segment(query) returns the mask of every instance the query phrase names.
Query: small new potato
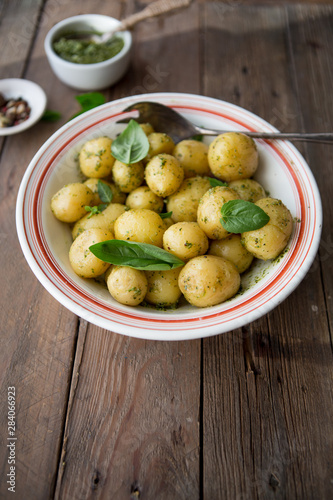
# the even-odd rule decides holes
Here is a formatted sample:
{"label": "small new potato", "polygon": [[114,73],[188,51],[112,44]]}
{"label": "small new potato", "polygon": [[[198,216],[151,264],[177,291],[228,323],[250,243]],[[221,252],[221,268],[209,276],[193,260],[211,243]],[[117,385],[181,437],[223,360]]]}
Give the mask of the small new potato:
{"label": "small new potato", "polygon": [[143,123],[139,125],[147,136],[148,136],[153,133],[156,132],[150,123]]}
{"label": "small new potato", "polygon": [[190,177],[197,176],[195,175],[207,176],[211,175],[211,171],[208,162],[208,147],[205,143],[195,140],[190,139],[181,141],[176,145],[172,153],[179,161],[184,170],[185,178]]}
{"label": "small new potato", "polygon": [[87,186],[92,190],[94,194],[94,198],[93,205],[98,205],[103,203],[100,198],[98,192],[98,182],[102,182],[106,184],[110,188],[112,192],[112,203],[119,203],[124,204],[126,199],[126,193],[121,192],[118,186],[117,186],[112,182],[106,181],[105,179],[101,180],[96,178],[88,178],[83,184]]}
{"label": "small new potato", "polygon": [[159,213],[163,210],[164,204],[164,199],[158,196],[150,190],[148,186],[141,186],[133,190],[127,197],[126,204],[130,209],[143,208],[155,211]]}
{"label": "small new potato", "polygon": [[256,145],[253,139],[241,133],[231,132],[217,136],[209,146],[208,155],[208,161],[211,171],[217,178],[227,182],[251,177],[255,172],[258,166],[258,153]]}
{"label": "small new potato", "polygon": [[148,153],[144,161],[149,161],[153,157],[159,154],[165,153],[168,154],[172,154],[173,150],[175,146],[174,142],[171,137],[164,133],[155,132],[148,134],[148,140],[150,145]]}
{"label": "small new potato", "polygon": [[165,232],[163,236],[163,248],[184,261],[187,261],[194,257],[205,254],[208,249],[209,244],[208,239],[204,232],[196,222],[179,222],[169,227]]}
{"label": "small new potato", "polygon": [[79,154],[79,163],[81,171],[86,177],[103,178],[110,174],[115,160],[111,153],[111,148],[112,140],[108,137],[101,137],[87,141],[82,148]]}
{"label": "small new potato", "polygon": [[287,244],[293,228],[293,221],[291,213],[281,201],[270,197],[259,200],[256,204],[269,215],[270,219],[266,225],[259,229],[242,233],[242,243],[249,252],[259,259],[265,260],[274,259],[283,251]]}
{"label": "small new potato", "polygon": [[114,233],[114,224],[116,220],[120,215],[126,211],[126,206],[122,204],[116,203],[110,203],[103,211],[97,214],[91,215],[90,212],[76,222],[72,230],[72,234],[73,240],[80,234],[87,229],[96,228],[111,231],[109,232]]}
{"label": "small new potato", "polygon": [[114,239],[113,234],[109,231],[101,229],[93,228],[85,231],[76,238],[70,247],[69,256],[70,263],[75,273],[82,278],[92,278],[100,276],[106,271],[110,264],[103,261],[96,257],[89,249],[93,244]]}
{"label": "small new potato", "polygon": [[211,187],[209,180],[207,178],[196,176],[184,180],[178,190],[167,198],[167,212],[172,212],[172,218],[175,222],[188,221],[197,222],[197,213],[199,202],[202,197]]}
{"label": "small new potato", "polygon": [[146,271],[146,275],[148,283],[148,290],[145,299],[148,303],[155,305],[161,308],[171,307],[176,305],[181,295],[181,292],[178,283],[178,279],[181,268],[178,268],[165,271]]}
{"label": "small new potato", "polygon": [[200,227],[210,239],[224,239],[229,233],[222,225],[220,221],[221,217],[221,207],[227,202],[231,200],[239,199],[238,194],[230,188],[222,186],[216,186],[216,187],[209,189],[200,200],[197,215],[197,220]]}
{"label": "small new potato", "polygon": [[130,164],[126,164],[116,160],[113,167],[112,171],[113,179],[116,184],[123,193],[129,193],[141,185],[144,179],[144,166],[142,162],[138,162]]}
{"label": "small new potato", "polygon": [[141,243],[146,243],[161,247],[163,244],[163,234],[165,230],[165,226],[160,216],[154,211],[146,209],[130,209],[118,217],[114,225],[114,230],[115,238],[120,240],[135,241]]}
{"label": "small new potato", "polygon": [[148,187],[157,195],[163,198],[168,196],[175,192],[180,186],[184,178],[184,171],[176,158],[168,154],[159,154],[153,157],[148,163],[145,170],[145,177]]}
{"label": "small new potato", "polygon": [[265,190],[261,184],[256,181],[252,179],[245,179],[243,180],[236,180],[229,183],[229,188],[230,188],[237,192],[241,199],[247,201],[254,203],[260,199],[267,197]]}
{"label": "small new potato", "polygon": [[57,219],[63,222],[71,223],[75,222],[81,218],[86,214],[85,206],[93,206],[94,195],[90,188],[81,183],[72,183],[66,185],[57,192],[51,199],[51,210]]}
{"label": "small new potato", "polygon": [[232,297],[236,294],[240,286],[240,275],[233,263],[221,257],[210,255],[204,255],[192,259],[181,269],[179,277],[179,286],[187,301],[191,304],[198,307],[207,307],[219,304]]}
{"label": "small new potato", "polygon": [[240,235],[236,234],[232,234],[221,240],[216,240],[212,241],[209,250],[208,254],[223,257],[228,260],[232,262],[235,266],[240,274],[249,268],[254,258],[252,254],[246,250],[242,244]]}
{"label": "small new potato", "polygon": [[108,289],[112,297],[119,303],[131,306],[138,306],[145,298],[148,287],[147,284],[147,279],[145,273],[142,271],[128,267],[122,266],[112,266],[107,270],[105,278]]}

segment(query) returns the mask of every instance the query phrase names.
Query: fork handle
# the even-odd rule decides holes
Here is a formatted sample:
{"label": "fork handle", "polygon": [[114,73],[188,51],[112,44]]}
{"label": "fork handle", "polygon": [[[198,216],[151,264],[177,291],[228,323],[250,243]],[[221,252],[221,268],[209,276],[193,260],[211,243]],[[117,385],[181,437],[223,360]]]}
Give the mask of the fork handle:
{"label": "fork handle", "polygon": [[130,16],[121,21],[121,25],[117,26],[117,30],[124,30],[128,29],[132,27],[139,22],[149,18],[157,16],[171,11],[183,7],[188,7],[192,0],[158,0],[148,5],[146,8]]}
{"label": "fork handle", "polygon": [[[315,142],[328,143],[333,143],[333,133],[294,133],[264,132],[260,132],[242,131],[240,132],[253,138],[272,139],[281,139],[303,141]],[[199,127],[196,127],[199,134],[206,135],[217,135],[229,132],[224,130],[210,130]]]}

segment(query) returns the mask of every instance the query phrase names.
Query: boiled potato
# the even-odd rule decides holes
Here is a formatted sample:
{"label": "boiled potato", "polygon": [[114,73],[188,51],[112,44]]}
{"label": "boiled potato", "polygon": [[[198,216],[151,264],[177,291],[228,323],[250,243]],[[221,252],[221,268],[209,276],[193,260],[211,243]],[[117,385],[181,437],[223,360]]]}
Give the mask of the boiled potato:
{"label": "boiled potato", "polygon": [[148,135],[148,139],[150,147],[149,146],[149,151],[145,160],[145,161],[149,161],[153,157],[157,155],[162,153],[171,154],[175,146],[174,142],[171,137],[164,133],[154,132]]}
{"label": "boiled potato", "polygon": [[138,162],[130,164],[126,164],[116,160],[113,167],[112,171],[113,179],[116,184],[123,193],[129,193],[141,185],[144,179],[144,166],[142,162]]}
{"label": "boiled potato", "polygon": [[116,220],[120,215],[126,211],[126,206],[122,204],[116,203],[110,203],[102,212],[93,215],[87,214],[76,222],[72,230],[72,235],[73,239],[74,239],[85,230],[93,228],[97,228],[114,232],[114,224]]}
{"label": "boiled potato", "polygon": [[94,198],[93,205],[97,205],[102,204],[101,200],[98,193],[98,182],[102,182],[106,184],[110,188],[112,192],[112,203],[119,203],[124,204],[126,199],[126,193],[121,192],[118,186],[117,186],[112,182],[107,181],[103,179],[103,182],[99,179],[95,178],[89,178],[83,183],[87,186],[92,190],[94,194]]}
{"label": "boiled potato", "polygon": [[258,153],[256,145],[253,139],[241,133],[232,132],[218,135],[209,146],[208,155],[208,160],[211,171],[217,178],[228,182],[251,177],[255,172],[258,166]]}
{"label": "boiled potato", "polygon": [[265,190],[260,183],[252,179],[242,179],[240,180],[236,180],[229,183],[229,187],[238,193],[241,199],[254,203],[260,199],[266,197],[266,193]]}
{"label": "boiled potato", "polygon": [[190,221],[195,222],[197,219],[197,213],[199,202],[204,193],[209,190],[211,186],[209,180],[206,178],[197,176],[185,179],[177,191],[169,196],[167,200],[167,211],[172,213],[172,218],[175,222],[186,221]]}
{"label": "boiled potato", "polygon": [[86,214],[85,206],[93,206],[94,195],[90,188],[81,183],[72,183],[67,185],[66,185],[57,192],[51,199],[51,210],[56,218],[64,222],[71,223],[75,222]]}
{"label": "boiled potato", "polygon": [[90,246],[96,243],[114,239],[113,234],[109,231],[101,229],[93,228],[85,231],[76,238],[70,247],[69,256],[70,263],[75,273],[79,276],[85,278],[92,278],[97,277],[104,273],[110,265],[110,264],[103,261],[96,257],[89,249]]}
{"label": "boiled potato", "polygon": [[178,283],[178,279],[181,268],[177,268],[165,271],[146,271],[146,273],[148,284],[148,290],[145,299],[148,303],[155,305],[161,308],[175,306],[181,295],[181,292]]}
{"label": "boiled potato", "polygon": [[236,234],[232,234],[221,240],[216,240],[212,241],[209,250],[208,254],[223,257],[233,263],[237,269],[239,273],[242,273],[249,268],[254,258],[252,254],[246,250],[242,244],[240,235]]}
{"label": "boiled potato", "polygon": [[164,204],[164,199],[158,196],[150,190],[148,186],[140,186],[134,190],[127,196],[126,203],[127,206],[132,209],[137,208],[143,208],[155,211],[159,213],[163,210]]}
{"label": "boiled potato", "polygon": [[200,200],[197,215],[197,220],[200,227],[210,239],[224,239],[229,233],[223,227],[220,221],[221,217],[221,207],[227,202],[231,200],[239,199],[238,194],[230,188],[222,186],[218,186],[208,190]]}
{"label": "boiled potato", "polygon": [[194,257],[204,254],[208,249],[209,243],[206,235],[196,222],[179,222],[169,227],[165,232],[163,236],[163,248],[184,261],[186,261]]}
{"label": "boiled potato", "polygon": [[210,255],[203,255],[192,259],[181,269],[179,277],[179,286],[187,301],[191,304],[198,307],[207,307],[222,303],[236,294],[240,286],[240,275],[233,263],[221,257]]}
{"label": "boiled potato", "polygon": [[86,177],[103,178],[110,174],[115,160],[111,153],[111,149],[112,139],[105,137],[100,137],[98,138],[87,141],[82,148],[79,154],[79,163],[81,170]]}
{"label": "boiled potato", "polygon": [[114,230],[115,238],[121,240],[134,241],[142,243],[146,243],[161,247],[163,243],[163,234],[165,230],[165,226],[160,216],[154,211],[146,209],[130,209],[118,217],[114,225]]}
{"label": "boiled potato", "polygon": [[208,146],[204,143],[199,141],[193,140],[183,140],[176,145],[172,153],[179,161],[184,170],[185,178],[190,177],[197,176],[195,175],[207,176],[211,175],[210,168],[208,162]]}
{"label": "boiled potato", "polygon": [[151,159],[148,163],[145,170],[145,176],[146,182],[150,189],[157,195],[164,198],[175,192],[180,186],[184,177],[184,171],[176,158],[168,154],[158,154]]}
{"label": "boiled potato", "polygon": [[107,270],[105,278],[107,286],[110,293],[113,298],[120,303],[131,306],[137,306],[144,300],[147,290],[147,279],[144,272],[129,267],[121,266],[112,266]]}
{"label": "boiled potato", "polygon": [[148,136],[153,133],[156,132],[150,123],[142,123],[144,124],[140,124],[140,126],[146,135]]}
{"label": "boiled potato", "polygon": [[270,197],[258,200],[256,204],[269,215],[270,219],[266,225],[259,229],[242,233],[242,243],[248,251],[252,253],[256,257],[263,260],[274,259],[283,251],[287,244],[293,228],[293,221],[291,213],[281,201]]}

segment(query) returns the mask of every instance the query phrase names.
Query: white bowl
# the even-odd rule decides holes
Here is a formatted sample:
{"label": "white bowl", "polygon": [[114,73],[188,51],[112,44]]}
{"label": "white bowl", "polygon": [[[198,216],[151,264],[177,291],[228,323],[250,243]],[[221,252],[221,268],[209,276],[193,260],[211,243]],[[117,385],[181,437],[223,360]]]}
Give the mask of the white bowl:
{"label": "white bowl", "polygon": [[29,80],[12,78],[13,79],[6,79],[0,80],[0,92],[7,99],[13,98],[15,99],[20,97],[26,100],[31,109],[29,118],[20,124],[9,127],[0,128],[0,136],[6,136],[19,133],[33,126],[42,116],[45,110],[47,102],[47,98],[45,93],[41,87],[35,83]]}
{"label": "white bowl", "polygon": [[68,253],[71,243],[71,233],[68,225],[60,222],[51,214],[50,203],[52,195],[66,183],[81,180],[75,159],[78,152],[86,140],[103,135],[114,137],[124,126],[115,122],[128,114],[121,113],[123,109],[140,100],[151,100],[170,106],[196,124],[209,128],[218,129],[275,131],[274,127],[255,115],[236,106],[218,100],[194,95],[170,93],[158,93],[129,97],[108,103],[78,117],[61,128],[47,141],[33,159],[26,172],[19,190],[16,215],[18,236],[25,256],[33,272],[49,292],[67,308],[90,322],[115,332],[145,339],[168,340],[195,339],[229,331],[255,320],[275,307],[290,294],[305,276],[316,254],[319,244],[322,221],[321,201],[317,186],[310,169],[295,147],[285,141],[257,141],[260,157],[260,164],[255,177],[270,192],[271,196],[281,199],[290,210],[296,220],[287,251],[278,259],[271,261],[257,261],[242,277],[242,292],[223,304],[203,309],[184,304],[176,310],[160,311],[140,306],[136,308],[122,305],[113,300],[105,287],[96,281],[79,278],[70,267]]}
{"label": "white bowl", "polygon": [[132,37],[130,31],[123,31],[116,34],[124,40],[124,46],[120,52],[112,58],[102,62],[90,64],[78,64],[67,61],[58,56],[53,49],[52,44],[63,35],[73,32],[82,32],[86,31],[104,33],[113,30],[116,26],[120,24],[120,21],[114,18],[102,15],[92,14],[86,14],[70,17],[56,24],[48,33],[45,39],[44,46],[48,60],[53,71],[60,80],[67,85],[76,89],[85,91],[94,90],[102,90],[116,83],[125,73],[128,68],[130,62],[132,42]]}

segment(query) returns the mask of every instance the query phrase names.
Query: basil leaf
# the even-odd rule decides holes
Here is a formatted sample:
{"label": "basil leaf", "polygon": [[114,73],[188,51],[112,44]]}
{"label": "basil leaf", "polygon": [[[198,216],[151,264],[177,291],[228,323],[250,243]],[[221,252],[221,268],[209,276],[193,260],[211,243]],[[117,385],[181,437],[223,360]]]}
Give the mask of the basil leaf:
{"label": "basil leaf", "polygon": [[78,95],[75,97],[76,99],[79,103],[81,107],[81,110],[75,114],[70,118],[70,120],[78,116],[83,113],[101,105],[105,103],[106,101],[104,95],[98,92],[89,92],[91,93],[86,93]]}
{"label": "basil leaf", "polygon": [[98,193],[98,194],[100,198],[103,203],[111,203],[113,195],[112,191],[108,185],[99,179],[97,183]]}
{"label": "basil leaf", "polygon": [[171,210],[170,212],[162,213],[159,214],[162,219],[168,218],[171,217],[171,216],[173,212]]}
{"label": "basil leaf", "polygon": [[141,160],[148,154],[149,148],[149,142],[147,137],[138,123],[134,120],[130,120],[129,124],[123,132],[112,142],[111,151],[114,157],[125,164],[135,163]]}
{"label": "basil leaf", "polygon": [[194,140],[201,142],[203,141],[203,136],[202,134],[199,134],[192,136],[191,139]]}
{"label": "basil leaf", "polygon": [[54,122],[60,119],[61,117],[61,113],[56,111],[46,109],[41,119],[44,121]]}
{"label": "basil leaf", "polygon": [[214,178],[210,178],[209,176],[209,181],[211,186],[214,187],[219,186],[228,187],[228,183],[224,182]]}
{"label": "basil leaf", "polygon": [[89,206],[85,206],[85,210],[90,213],[88,217],[88,219],[92,217],[92,216],[100,213],[106,209],[108,205],[109,204],[104,203],[97,206],[92,206],[94,207]]}
{"label": "basil leaf", "polygon": [[169,252],[153,245],[142,243],[133,242],[121,240],[110,240],[103,242],[97,243],[89,247],[91,251],[95,256],[104,261],[115,265],[131,267],[140,270],[169,270],[184,265],[184,262]]}
{"label": "basil leaf", "polygon": [[254,203],[242,200],[230,200],[222,206],[221,211],[222,217],[220,221],[222,225],[228,232],[235,233],[240,233],[250,231],[261,228],[269,222],[270,218],[261,208],[254,204]]}

